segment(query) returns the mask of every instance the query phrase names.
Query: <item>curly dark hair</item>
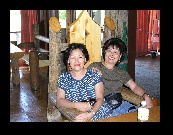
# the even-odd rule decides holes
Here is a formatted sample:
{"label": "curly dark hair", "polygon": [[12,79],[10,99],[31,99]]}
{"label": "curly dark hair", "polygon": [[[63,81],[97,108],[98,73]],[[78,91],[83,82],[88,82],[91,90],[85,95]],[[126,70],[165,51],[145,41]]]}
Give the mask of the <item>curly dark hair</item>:
{"label": "curly dark hair", "polygon": [[118,66],[120,62],[124,60],[125,56],[127,53],[127,48],[125,44],[121,39],[117,38],[111,38],[107,40],[104,44],[102,48],[102,56],[105,62],[105,55],[106,51],[110,46],[114,47],[115,45],[118,49],[119,47],[120,53],[121,55],[122,53],[122,55],[119,62],[116,63],[115,66]]}
{"label": "curly dark hair", "polygon": [[80,49],[84,55],[86,59],[86,64],[88,62],[89,58],[89,54],[87,48],[86,50],[86,45],[85,45],[81,43],[73,43],[69,44],[67,49],[64,51],[64,54],[63,61],[66,66],[71,52],[76,49]]}

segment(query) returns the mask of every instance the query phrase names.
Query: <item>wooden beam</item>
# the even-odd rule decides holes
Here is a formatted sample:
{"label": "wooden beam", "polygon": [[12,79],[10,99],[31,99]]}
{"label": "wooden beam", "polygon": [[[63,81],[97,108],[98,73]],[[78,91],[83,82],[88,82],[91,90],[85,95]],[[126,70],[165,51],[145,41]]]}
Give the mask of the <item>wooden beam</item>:
{"label": "wooden beam", "polygon": [[44,36],[39,35],[35,35],[35,38],[45,42],[48,43],[49,43],[49,38],[48,38]]}
{"label": "wooden beam", "polygon": [[[46,36],[36,35],[35,38],[45,42],[49,43],[49,38],[45,37]],[[60,46],[61,50],[62,51],[63,51],[68,47],[68,43],[60,43],[61,48]]]}

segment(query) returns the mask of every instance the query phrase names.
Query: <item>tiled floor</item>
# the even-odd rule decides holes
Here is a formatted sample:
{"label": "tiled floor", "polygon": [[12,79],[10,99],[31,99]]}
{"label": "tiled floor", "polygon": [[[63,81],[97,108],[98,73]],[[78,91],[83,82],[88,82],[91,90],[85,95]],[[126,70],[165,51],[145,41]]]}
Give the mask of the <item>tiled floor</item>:
{"label": "tiled floor", "polygon": [[[48,84],[48,78],[43,79],[40,79],[40,84],[41,90],[36,91],[32,91],[30,88],[30,84],[29,79],[30,79],[29,75],[30,72],[28,67],[29,66],[20,64],[20,71],[19,69],[20,75],[20,89],[19,87],[17,88],[13,87],[11,80],[11,73],[10,76],[10,122],[47,122],[47,100],[48,94],[47,96]],[[151,56],[140,57],[136,58],[136,75],[135,73],[136,78],[136,82],[141,86],[153,97],[157,98],[160,105],[160,55],[155,58],[151,58]]]}

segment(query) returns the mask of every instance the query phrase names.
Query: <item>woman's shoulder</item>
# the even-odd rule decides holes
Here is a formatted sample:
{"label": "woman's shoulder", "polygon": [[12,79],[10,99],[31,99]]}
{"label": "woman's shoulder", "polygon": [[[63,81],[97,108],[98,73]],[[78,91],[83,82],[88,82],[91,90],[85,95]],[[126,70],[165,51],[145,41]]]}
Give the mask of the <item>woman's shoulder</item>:
{"label": "woman's shoulder", "polygon": [[128,72],[124,69],[119,67],[117,67],[114,69],[116,74],[120,74],[122,77],[122,75],[125,76],[130,76]]}
{"label": "woman's shoulder", "polygon": [[101,62],[95,62],[91,63],[88,67],[89,68],[96,67],[100,66]]}

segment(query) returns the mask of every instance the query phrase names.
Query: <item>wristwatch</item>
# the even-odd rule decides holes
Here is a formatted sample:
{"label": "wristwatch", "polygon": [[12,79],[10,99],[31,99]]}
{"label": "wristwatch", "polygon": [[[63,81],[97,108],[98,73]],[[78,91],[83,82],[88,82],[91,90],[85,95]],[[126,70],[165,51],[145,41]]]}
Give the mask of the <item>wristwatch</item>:
{"label": "wristwatch", "polygon": [[147,95],[149,98],[150,95],[146,93],[145,92],[142,96],[143,100],[144,98],[145,100],[144,95]]}

